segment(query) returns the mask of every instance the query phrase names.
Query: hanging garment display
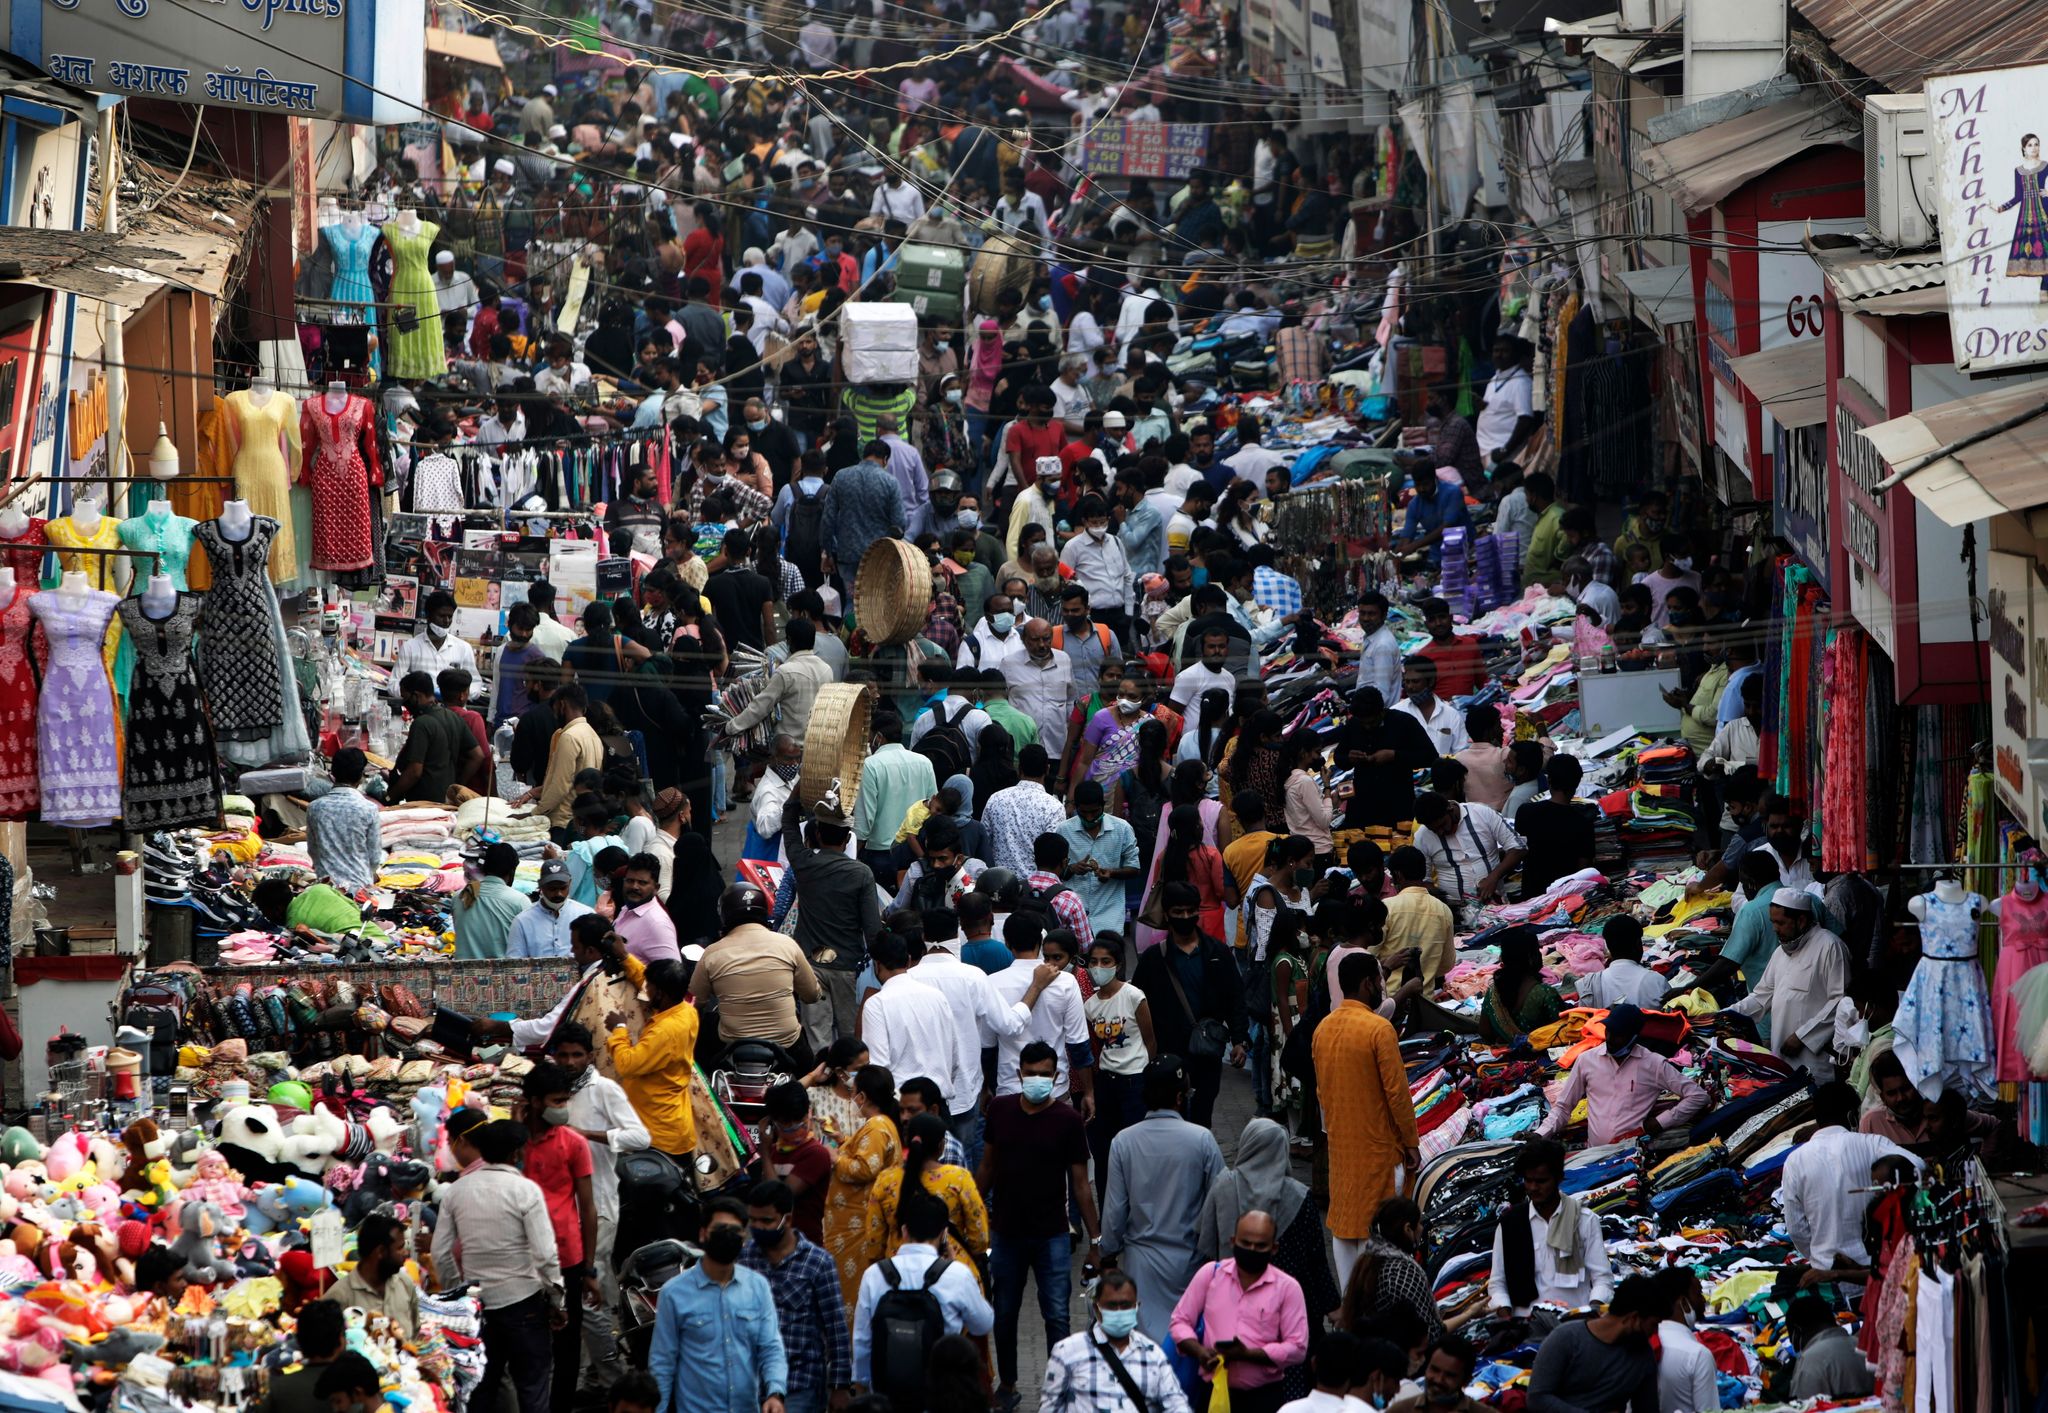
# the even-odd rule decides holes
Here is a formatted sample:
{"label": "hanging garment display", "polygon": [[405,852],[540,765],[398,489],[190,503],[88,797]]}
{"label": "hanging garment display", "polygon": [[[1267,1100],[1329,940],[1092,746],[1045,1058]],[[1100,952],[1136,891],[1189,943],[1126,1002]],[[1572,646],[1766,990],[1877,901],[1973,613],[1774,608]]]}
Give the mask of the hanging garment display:
{"label": "hanging garment display", "polygon": [[418,456],[411,474],[411,510],[421,514],[460,514],[467,508],[461,464],[444,448],[435,448]]}
{"label": "hanging garment display", "polygon": [[41,793],[40,818],[46,823],[78,827],[95,827],[113,823],[120,817],[122,770],[113,691],[102,652],[120,596],[92,588],[76,591],[60,589],[35,594],[29,605],[47,640],[37,721]]}
{"label": "hanging garment display", "polygon": [[33,587],[39,582],[47,543],[45,518],[29,517],[21,534],[12,538],[0,533],[0,561],[13,569],[18,581]]}
{"label": "hanging garment display", "polygon": [[285,666],[271,622],[280,616],[266,570],[267,557],[282,528],[274,517],[253,516],[247,537],[238,542],[227,537],[219,519],[203,522],[194,533],[210,564],[213,587],[205,597],[200,644],[200,673],[207,686],[214,728],[224,741],[266,738],[283,720]]}
{"label": "hanging garment display", "polygon": [[38,686],[30,661],[30,639],[36,622],[29,606],[36,591],[33,578],[17,575],[14,593],[0,612],[0,818],[18,820],[30,818],[39,806],[40,786],[36,757]]}
{"label": "hanging garment display", "polygon": [[2000,937],[1996,979],[1992,997],[1992,1018],[1996,1047],[1995,1079],[2001,1084],[2025,1084],[2039,1077],[2029,1064],[2026,1050],[2033,1035],[2021,1025],[2021,1005],[2015,990],[2021,979],[2036,968],[2048,964],[2048,889],[2043,888],[2034,868],[2023,860],[2020,880],[1999,902]]}
{"label": "hanging garment display", "polygon": [[[91,522],[91,530],[83,530],[71,515],[47,523],[44,534],[49,544],[57,549],[61,571],[84,573],[89,587],[104,591],[117,591],[119,556],[97,553],[63,553],[67,550],[109,550],[122,548],[120,523],[102,513]],[[127,647],[118,621],[108,622],[102,656],[117,695],[125,696],[132,662],[132,651]]]}
{"label": "hanging garment display", "polygon": [[321,234],[333,257],[334,275],[328,296],[331,300],[351,303],[357,306],[351,311],[359,318],[367,320],[371,314],[370,306],[375,298],[369,275],[370,257],[379,235],[378,229],[356,216],[339,223],[322,227]]}
{"label": "hanging garment display", "polygon": [[397,220],[383,226],[382,233],[394,260],[390,302],[413,306],[410,316],[401,313],[393,322],[392,355],[389,368],[390,376],[406,379],[434,378],[447,372],[438,293],[428,265],[433,243],[440,229],[434,222],[419,221],[410,235]]}
{"label": "hanging garment display", "polygon": [[1911,1081],[1930,1100],[1950,1088],[1973,1097],[1988,1098],[1992,1094],[1991,1015],[1984,974],[1979,961],[1978,928],[1986,900],[1973,891],[1950,903],[1935,890],[1920,896],[1924,911],[1921,921],[1922,955],[1896,1009],[1894,1049]]}
{"label": "hanging garment display", "polygon": [[193,661],[193,641],[203,599],[181,591],[168,617],[150,617],[140,596],[123,600],[118,611],[139,659],[129,696],[127,758],[123,802],[126,827],[139,831],[217,824],[222,806],[214,741]]}
{"label": "hanging garment display", "polygon": [[235,478],[237,497],[247,502],[253,514],[276,521],[275,537],[270,546],[269,576],[275,583],[290,583],[297,575],[297,550],[290,499],[291,470],[300,460],[298,406],[291,397],[273,389],[259,401],[255,390],[240,390],[227,397],[227,426],[234,455],[231,470]]}
{"label": "hanging garment display", "polygon": [[312,568],[333,572],[366,569],[372,561],[370,487],[383,484],[374,431],[374,408],[367,398],[343,394],[337,411],[334,393],[316,394],[305,402],[301,415],[301,439],[306,453],[300,483],[310,486],[313,498]]}
{"label": "hanging garment display", "polygon": [[[142,515],[122,521],[119,527],[120,542],[127,548],[156,553],[157,571],[169,578],[180,591],[188,589],[188,568],[197,521],[175,514],[168,501],[153,501]],[[137,573],[131,584],[131,591],[139,591],[147,576]]]}

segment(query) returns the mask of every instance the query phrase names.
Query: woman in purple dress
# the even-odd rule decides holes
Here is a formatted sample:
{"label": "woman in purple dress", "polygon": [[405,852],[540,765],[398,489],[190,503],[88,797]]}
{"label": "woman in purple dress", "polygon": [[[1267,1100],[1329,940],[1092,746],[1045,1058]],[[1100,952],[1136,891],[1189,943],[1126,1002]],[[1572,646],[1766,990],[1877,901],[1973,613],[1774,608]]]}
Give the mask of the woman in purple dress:
{"label": "woman in purple dress", "polygon": [[2015,189],[2013,199],[1997,208],[2001,212],[2018,207],[2019,211],[2010,247],[2006,276],[2011,277],[2040,278],[2041,300],[2048,301],[2048,198],[2044,198],[2044,181],[2048,181],[2048,169],[2041,160],[2041,138],[2029,132],[2021,138],[2023,162],[2015,170]]}

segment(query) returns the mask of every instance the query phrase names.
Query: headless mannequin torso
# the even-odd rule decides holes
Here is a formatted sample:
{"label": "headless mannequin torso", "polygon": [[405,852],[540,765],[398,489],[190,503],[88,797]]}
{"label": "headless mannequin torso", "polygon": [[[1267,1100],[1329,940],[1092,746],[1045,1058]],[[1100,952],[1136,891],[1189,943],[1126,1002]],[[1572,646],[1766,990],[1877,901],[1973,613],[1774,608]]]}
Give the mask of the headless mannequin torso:
{"label": "headless mannequin torso", "polygon": [[252,528],[252,514],[248,501],[236,499],[225,502],[218,518],[223,536],[229,541],[238,543],[248,539]]}

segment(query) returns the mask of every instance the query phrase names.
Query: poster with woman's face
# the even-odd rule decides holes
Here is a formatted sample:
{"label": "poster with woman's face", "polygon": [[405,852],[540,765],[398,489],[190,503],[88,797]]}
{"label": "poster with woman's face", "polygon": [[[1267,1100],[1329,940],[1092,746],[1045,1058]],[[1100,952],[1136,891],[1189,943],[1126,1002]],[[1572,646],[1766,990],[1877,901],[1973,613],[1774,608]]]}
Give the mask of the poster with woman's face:
{"label": "poster with woman's face", "polygon": [[1958,367],[1974,372],[2048,363],[2048,165],[2043,165],[2043,133],[2048,127],[2039,98],[2048,67],[1979,72],[1933,79],[1927,83],[1928,119],[1934,137],[1932,158],[1916,158],[1904,152],[1885,155],[1908,164],[1907,198],[1920,199],[1919,163],[1935,163],[1935,202],[1950,303],[1951,331]]}

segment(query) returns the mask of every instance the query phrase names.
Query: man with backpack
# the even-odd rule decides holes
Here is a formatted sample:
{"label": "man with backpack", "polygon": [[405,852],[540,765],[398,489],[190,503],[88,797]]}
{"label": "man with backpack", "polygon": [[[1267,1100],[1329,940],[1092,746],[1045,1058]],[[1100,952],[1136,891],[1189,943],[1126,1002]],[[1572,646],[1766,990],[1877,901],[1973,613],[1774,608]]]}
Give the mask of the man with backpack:
{"label": "man with backpack", "polygon": [[1075,955],[1084,955],[1095,939],[1087,904],[1065,882],[1070,856],[1070,846],[1065,836],[1058,831],[1039,834],[1033,842],[1034,869],[1024,878],[1026,899],[1048,910],[1055,924],[1075,933]]}
{"label": "man with backpack", "polygon": [[993,1325],[993,1312],[969,1267],[939,1254],[950,1218],[944,1200],[921,1189],[903,1193],[898,1205],[897,1224],[903,1243],[893,1256],[873,1264],[862,1275],[852,1322],[854,1381],[889,1399],[898,1413],[920,1413],[924,1406],[924,1376],[933,1346],[947,1334],[988,1335]]}
{"label": "man with backpack", "polygon": [[921,670],[925,681],[939,689],[941,694],[913,720],[910,736],[912,750],[931,759],[935,778],[942,784],[953,776],[969,772],[982,730],[991,718],[975,704],[971,689],[964,690],[955,683],[953,667],[935,662]]}
{"label": "man with backpack", "polygon": [[1122,663],[1122,650],[1111,628],[1092,619],[1088,590],[1079,583],[1070,582],[1060,590],[1062,617],[1052,630],[1052,647],[1067,654],[1072,670],[1075,700],[1080,700],[1095,692],[1103,663]]}
{"label": "man with backpack", "polygon": [[782,535],[781,556],[797,568],[807,588],[815,590],[822,580],[821,559],[823,551],[823,512],[827,489],[826,459],[822,451],[812,450],[804,453],[800,462],[800,474],[781,491],[770,518]]}

